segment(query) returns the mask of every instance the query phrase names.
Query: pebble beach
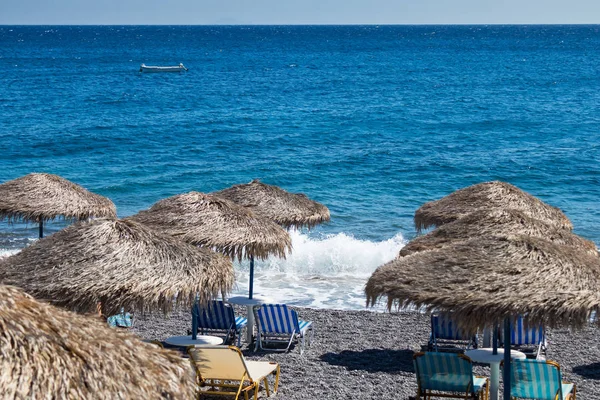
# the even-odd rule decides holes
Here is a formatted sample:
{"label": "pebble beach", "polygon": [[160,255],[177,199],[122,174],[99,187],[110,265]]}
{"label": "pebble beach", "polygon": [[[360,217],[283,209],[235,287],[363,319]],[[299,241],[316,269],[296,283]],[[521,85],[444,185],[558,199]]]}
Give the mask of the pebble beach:
{"label": "pebble beach", "polygon": [[[599,245],[600,152],[600,38],[598,25],[286,25],[147,26],[125,19],[128,25],[0,25],[0,120],[2,124],[3,155],[0,159],[0,184],[37,171],[56,174],[114,202],[117,218],[131,217],[164,199],[193,191],[208,194],[257,179],[327,205],[332,221],[307,229],[290,230],[292,253],[256,257],[255,293],[296,307],[302,319],[314,322],[314,341],[302,356],[297,347],[288,353],[254,352],[243,342],[242,350],[248,359],[276,361],[281,365],[281,383],[276,399],[411,399],[417,391],[412,355],[427,343],[431,317],[415,311],[382,312],[383,308],[365,309],[364,282],[415,237],[415,209],[462,188],[485,181],[507,181],[564,212],[573,225],[574,233]],[[577,399],[600,399],[600,357],[598,325],[575,331],[565,328],[548,330],[548,358],[561,364],[564,380],[577,384]],[[20,212],[0,216],[0,260],[36,243],[40,232],[36,222],[43,220],[47,237],[64,229],[70,221],[52,221],[53,215],[22,221]],[[176,311],[166,316],[160,312],[137,315],[133,332],[144,339],[164,341],[167,337],[187,334],[191,324],[189,311]],[[251,265],[246,260],[234,263],[236,284],[229,294],[245,296]],[[172,74],[140,74],[140,65],[185,65],[187,70]],[[228,248],[245,249],[244,258],[260,233]],[[490,368],[475,364],[475,374],[490,376]],[[112,286],[117,282],[131,285],[120,277],[105,280]],[[148,283],[164,272],[160,263],[158,273],[149,274]],[[45,287],[32,272],[35,287]],[[162,293],[182,293],[180,287]],[[37,268],[41,257],[28,264]],[[593,270],[585,279],[600,276]]]}
{"label": "pebble beach", "polygon": [[[242,351],[247,359],[275,361],[281,365],[281,377],[279,389],[275,399],[412,399],[416,393],[416,380],[412,360],[413,353],[426,344],[430,330],[430,315],[413,312],[400,312],[384,313],[368,311],[349,311],[297,308],[300,318],[313,321],[315,333],[313,342],[301,356],[298,347],[288,353],[266,352],[254,352],[242,341]],[[600,399],[600,332],[596,326],[591,325],[581,330],[551,329],[547,330],[548,344],[547,359],[559,362],[564,380],[577,384],[577,399]],[[188,312],[177,311],[167,316],[160,314],[149,314],[137,317],[133,331],[145,339],[163,340],[170,336],[187,334],[190,324],[190,316]],[[489,368],[483,365],[475,365],[474,374],[489,376]]]}

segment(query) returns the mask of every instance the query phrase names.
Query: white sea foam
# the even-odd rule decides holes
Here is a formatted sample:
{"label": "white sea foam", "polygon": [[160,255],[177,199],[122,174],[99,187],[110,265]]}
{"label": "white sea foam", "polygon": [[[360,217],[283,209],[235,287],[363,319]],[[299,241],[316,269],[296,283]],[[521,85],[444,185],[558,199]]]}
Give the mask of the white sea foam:
{"label": "white sea foam", "polygon": [[0,248],[0,259],[10,256],[19,252],[22,249],[10,249]]}
{"label": "white sea foam", "polygon": [[[364,309],[365,304],[364,286],[368,278],[377,267],[393,259],[406,242],[400,233],[388,240],[377,242],[357,239],[344,233],[326,236],[318,239],[310,237],[297,231],[291,231],[293,250],[285,259],[271,258],[265,261],[256,261],[255,268],[254,291],[269,298],[273,301],[318,308],[355,309]],[[236,295],[247,294],[249,263],[245,261],[237,265],[237,287],[234,292]]]}
{"label": "white sea foam", "polygon": [[[368,278],[377,267],[393,259],[406,242],[402,235],[398,234],[390,239],[377,242],[357,239],[347,234],[343,233],[316,238],[297,231],[291,231],[293,251],[284,259],[272,257],[264,261],[256,260],[255,267],[254,292],[266,296],[273,301],[302,306],[318,308],[351,309],[365,309],[364,286]],[[247,295],[248,289],[249,262],[236,263],[236,286],[232,295]],[[0,259],[17,253],[21,249],[12,249],[0,248]]]}

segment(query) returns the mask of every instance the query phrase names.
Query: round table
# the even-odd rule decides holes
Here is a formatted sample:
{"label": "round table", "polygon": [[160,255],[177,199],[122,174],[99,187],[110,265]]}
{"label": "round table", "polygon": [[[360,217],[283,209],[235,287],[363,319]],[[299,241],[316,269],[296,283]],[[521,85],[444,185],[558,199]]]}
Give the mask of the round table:
{"label": "round table", "polygon": [[254,295],[252,299],[244,296],[238,296],[232,297],[227,300],[228,303],[242,306],[246,306],[247,314],[247,342],[251,344],[253,337],[254,317],[253,308],[263,304],[267,304],[273,302],[269,298],[262,296],[258,295]]}
{"label": "round table", "polygon": [[219,345],[223,343],[223,339],[219,337],[215,336],[203,335],[198,335],[196,340],[192,339],[192,335],[186,336],[175,336],[165,339],[165,343],[175,346],[181,346],[181,347],[197,345]]}
{"label": "round table", "polygon": [[[498,348],[497,350],[497,354],[493,354],[493,348],[483,348],[464,351],[465,355],[469,357],[472,361],[480,363],[489,364],[491,369],[490,380],[490,400],[498,400],[499,374],[499,367],[504,358],[504,349]],[[525,359],[526,355],[523,353],[515,350],[511,350],[511,359]]]}

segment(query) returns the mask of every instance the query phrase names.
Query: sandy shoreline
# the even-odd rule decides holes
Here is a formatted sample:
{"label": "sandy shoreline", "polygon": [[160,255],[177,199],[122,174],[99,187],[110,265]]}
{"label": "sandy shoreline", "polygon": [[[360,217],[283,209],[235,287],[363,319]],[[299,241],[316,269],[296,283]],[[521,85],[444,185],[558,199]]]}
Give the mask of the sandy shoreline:
{"label": "sandy shoreline", "polygon": [[[313,321],[315,325],[315,340],[302,357],[297,348],[286,354],[269,352],[252,353],[243,342],[242,348],[249,359],[278,361],[281,366],[281,380],[277,399],[407,399],[416,393],[416,381],[412,363],[412,353],[428,341],[429,329],[429,316],[414,312],[398,313],[379,313],[367,311],[346,311],[298,308],[300,318]],[[590,326],[580,331],[571,331],[567,329],[548,330],[548,359],[559,362],[562,368],[563,379],[577,384],[577,399],[600,399],[600,332],[598,328]],[[178,311],[166,317],[161,314],[151,314],[137,318],[134,332],[147,339],[164,339],[169,336],[186,334],[190,324],[190,313]],[[474,370],[478,374],[489,376],[489,368],[477,365]]]}

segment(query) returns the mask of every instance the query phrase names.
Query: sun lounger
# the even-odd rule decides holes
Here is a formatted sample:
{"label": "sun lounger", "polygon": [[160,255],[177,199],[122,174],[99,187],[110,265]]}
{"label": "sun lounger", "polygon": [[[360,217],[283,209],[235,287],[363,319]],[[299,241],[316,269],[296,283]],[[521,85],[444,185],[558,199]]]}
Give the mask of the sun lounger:
{"label": "sun lounger", "polygon": [[125,312],[123,308],[122,308],[120,313],[107,318],[107,322],[109,326],[113,327],[124,328],[132,328],[134,320],[133,314]]}
{"label": "sun lounger", "polygon": [[471,348],[478,348],[477,336],[473,334],[468,334],[457,328],[457,322],[452,319],[452,315],[447,313],[435,313],[431,315],[431,332],[428,344],[428,351],[453,350],[457,349],[461,351]]}
{"label": "sun lounger", "polygon": [[417,379],[417,399],[428,399],[434,397],[445,397],[467,399],[487,400],[489,397],[489,379],[473,375],[472,361],[466,356],[462,354],[452,353],[426,352],[428,353],[419,352],[414,355],[414,363]]}
{"label": "sun lounger", "polygon": [[[528,358],[541,359],[545,359],[546,357],[547,344],[545,336],[545,328],[541,325],[526,325],[523,317],[519,317],[514,324],[511,324],[511,348],[522,352],[526,354]],[[504,342],[502,330],[500,330],[498,337],[502,347]]]}
{"label": "sun lounger", "polygon": [[311,335],[308,340],[309,344],[313,333],[313,329],[312,322],[299,320],[296,311],[288,308],[285,304],[264,304],[259,307],[255,308],[255,318],[257,322],[258,335],[255,350],[260,349],[265,350],[264,344],[287,344],[286,349],[268,349],[275,351],[288,351],[292,343],[296,341],[301,341],[300,352],[303,355],[306,335]]}
{"label": "sun lounger", "polygon": [[514,359],[511,363],[511,398],[543,400],[576,400],[576,386],[572,383],[563,382],[559,364],[552,361],[527,359],[521,360]]}
{"label": "sun lounger", "polygon": [[[274,362],[245,360],[244,356],[238,348],[231,346],[201,346],[195,347],[189,346],[188,353],[196,371],[199,388],[199,395],[219,395],[234,396],[236,400],[243,392],[245,400],[249,399],[249,393],[254,389],[254,399],[258,399],[258,393],[262,382],[268,398],[270,394],[267,377],[274,374],[274,386],[273,393],[277,392],[279,381],[280,369],[279,364]],[[200,388],[209,388],[204,391]]]}
{"label": "sun lounger", "polygon": [[225,333],[224,343],[233,344],[237,335],[237,346],[239,347],[241,343],[241,331],[247,324],[247,319],[243,317],[235,317],[234,311],[232,306],[222,301],[210,301],[206,306],[202,307],[195,305],[198,324],[198,333],[207,335],[217,333]]}

